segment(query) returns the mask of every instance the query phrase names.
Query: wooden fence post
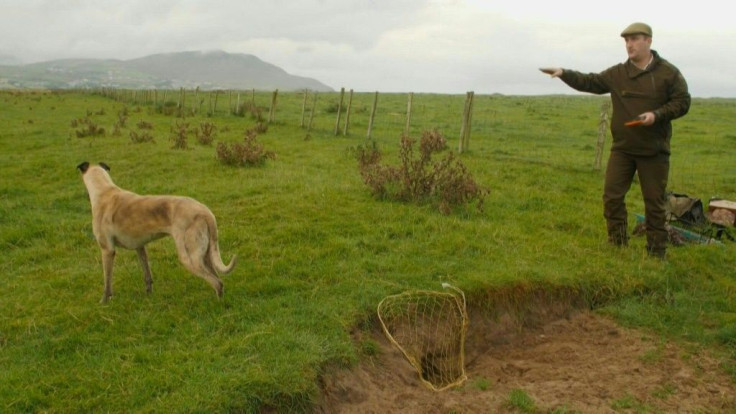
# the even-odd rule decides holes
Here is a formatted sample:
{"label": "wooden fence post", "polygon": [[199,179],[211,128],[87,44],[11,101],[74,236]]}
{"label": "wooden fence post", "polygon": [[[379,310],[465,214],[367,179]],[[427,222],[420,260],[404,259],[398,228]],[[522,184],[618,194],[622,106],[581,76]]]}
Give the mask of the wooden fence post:
{"label": "wooden fence post", "polygon": [[340,99],[339,104],[337,110],[337,115],[334,134],[336,137],[339,133],[339,127],[341,116],[341,111],[344,99],[345,88],[343,87],[342,86],[340,93]]}
{"label": "wooden fence post", "polygon": [[317,90],[314,93],[310,117],[307,129],[307,136],[311,130],[314,117],[316,110],[316,105],[318,94]]}
{"label": "wooden fence post", "polygon": [[466,97],[463,114],[461,129],[460,133],[459,146],[458,151],[461,153],[469,148],[469,142],[472,123],[472,115],[474,92],[470,91],[466,93]]}
{"label": "wooden fence post", "polygon": [[353,96],[353,89],[350,89],[346,114],[345,124],[344,126],[343,135],[347,136],[349,127],[351,109]]}
{"label": "wooden fence post", "polygon": [[469,91],[469,101],[470,99],[469,110],[467,120],[467,127],[465,133],[465,148],[469,150],[469,142],[471,134],[472,128],[473,113],[474,103],[474,91]]}
{"label": "wooden fence post", "polygon": [[199,87],[197,86],[194,92],[194,99],[192,105],[192,110],[193,114],[196,114],[197,112],[197,107],[198,103],[201,107],[201,103],[202,102],[198,101]]}
{"label": "wooden fence post", "polygon": [[308,94],[308,89],[305,89],[304,92],[302,107],[302,111],[301,118],[300,127],[304,129],[305,123],[305,115],[307,102]]}
{"label": "wooden fence post", "polygon": [[608,110],[611,102],[606,102],[601,106],[599,122],[598,136],[596,148],[596,156],[594,166],[597,170],[601,170],[601,163],[606,134],[608,127]]}
{"label": "wooden fence post", "polygon": [[413,98],[413,92],[410,92],[408,98],[406,117],[406,123],[404,132],[404,136],[409,137],[411,121],[412,108]]}
{"label": "wooden fence post", "polygon": [[275,109],[277,98],[278,93],[278,89],[276,89],[273,93],[272,97],[271,106],[269,112],[269,116],[268,123],[272,123],[274,121],[275,115]]}
{"label": "wooden fence post", "polygon": [[376,112],[377,107],[378,95],[378,91],[376,91],[374,97],[374,99],[371,111],[370,116],[367,133],[367,139],[370,139],[371,137],[372,130]]}

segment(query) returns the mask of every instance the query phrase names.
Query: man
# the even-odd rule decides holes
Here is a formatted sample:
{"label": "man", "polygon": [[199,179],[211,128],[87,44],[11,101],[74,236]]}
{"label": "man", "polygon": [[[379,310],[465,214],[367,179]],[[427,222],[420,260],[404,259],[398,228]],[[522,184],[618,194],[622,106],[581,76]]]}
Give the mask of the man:
{"label": "man", "polygon": [[634,174],[638,173],[645,206],[645,218],[647,241],[647,252],[652,256],[665,259],[668,237],[665,208],[672,129],[671,121],[688,113],[691,99],[686,81],[678,69],[651,49],[652,30],[649,25],[642,23],[632,23],[621,34],[625,41],[628,58],[626,62],[611,67],[599,73],[584,74],[573,70],[558,68],[542,68],[543,72],[558,78],[576,90],[598,94],[610,93],[613,111],[610,127],[613,139],[605,177],[603,200],[609,242],[618,246],[626,246],[628,241],[628,229],[625,197],[631,186]]}

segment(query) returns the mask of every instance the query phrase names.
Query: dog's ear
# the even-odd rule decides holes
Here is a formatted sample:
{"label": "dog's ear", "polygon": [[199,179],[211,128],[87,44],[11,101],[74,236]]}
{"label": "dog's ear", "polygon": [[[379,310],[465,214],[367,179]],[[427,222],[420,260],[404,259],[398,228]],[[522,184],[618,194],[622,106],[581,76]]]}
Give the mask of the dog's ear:
{"label": "dog's ear", "polygon": [[105,163],[104,162],[100,162],[99,164],[104,170],[109,171],[110,171],[110,167]]}
{"label": "dog's ear", "polygon": [[87,170],[89,166],[89,162],[85,161],[86,162],[83,162],[76,167],[78,169],[83,173],[85,173]]}

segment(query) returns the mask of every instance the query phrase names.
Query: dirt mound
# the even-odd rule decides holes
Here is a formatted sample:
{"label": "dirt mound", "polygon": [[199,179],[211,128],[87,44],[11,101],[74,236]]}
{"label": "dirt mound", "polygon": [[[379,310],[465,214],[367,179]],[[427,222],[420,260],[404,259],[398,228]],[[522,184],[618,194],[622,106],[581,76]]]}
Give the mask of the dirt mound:
{"label": "dirt mound", "polygon": [[453,413],[518,412],[509,401],[513,390],[521,390],[533,401],[536,412],[573,412],[596,413],[623,412],[736,412],[736,385],[719,368],[718,360],[701,353],[686,352],[672,344],[662,342],[639,331],[623,328],[607,318],[582,310],[555,317],[534,327],[519,328],[519,323],[507,315],[493,318],[472,311],[466,343],[466,368],[468,379],[461,387],[441,392],[432,391],[419,381],[417,374],[399,351],[377,329],[370,335],[380,348],[380,353],[351,370],[343,370],[324,378],[323,398],[316,411],[326,413]]}

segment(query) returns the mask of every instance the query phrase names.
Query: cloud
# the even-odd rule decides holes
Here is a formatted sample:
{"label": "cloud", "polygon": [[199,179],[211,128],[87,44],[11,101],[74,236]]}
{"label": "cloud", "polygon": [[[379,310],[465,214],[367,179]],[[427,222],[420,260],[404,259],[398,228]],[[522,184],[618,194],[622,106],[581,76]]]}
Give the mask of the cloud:
{"label": "cloud", "polygon": [[[457,0],[130,0],[121,3],[109,0],[5,0],[0,18],[0,54],[28,62],[64,58],[107,58],[130,59],[156,53],[220,49],[233,53],[251,53],[294,74],[313,77],[334,87],[345,87],[363,90],[462,93],[470,89],[480,93],[532,94],[576,93],[557,80],[552,80],[537,72],[539,66],[560,66],[594,73],[626,59],[624,45],[617,33],[634,20],[648,21],[655,29],[654,48],[683,71],[695,96],[736,96],[736,82],[731,78],[736,69],[736,30],[726,13],[712,13],[723,7],[714,0],[700,0],[698,7],[672,8],[666,1],[626,2],[600,12],[596,3],[579,0],[564,2]],[[660,11],[668,6],[666,15]]]}
{"label": "cloud", "polygon": [[106,57],[133,58],[152,53],[186,50],[219,44],[234,39],[285,38],[301,42],[346,43],[358,50],[369,48],[381,33],[393,27],[412,23],[412,13],[427,6],[426,0],[375,0],[371,1],[349,0],[316,0],[292,1],[277,0],[235,1],[185,1],[163,0],[152,1],[130,0],[123,2],[99,1],[24,1],[12,0],[12,6],[3,9],[1,34],[5,35],[16,33],[31,37],[31,27],[40,41],[18,42],[0,41],[0,49],[32,59],[43,59],[66,57],[71,53],[86,53],[88,57]]}

